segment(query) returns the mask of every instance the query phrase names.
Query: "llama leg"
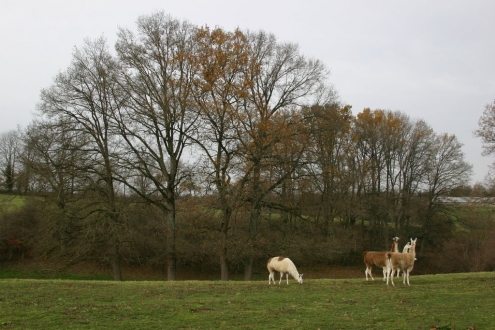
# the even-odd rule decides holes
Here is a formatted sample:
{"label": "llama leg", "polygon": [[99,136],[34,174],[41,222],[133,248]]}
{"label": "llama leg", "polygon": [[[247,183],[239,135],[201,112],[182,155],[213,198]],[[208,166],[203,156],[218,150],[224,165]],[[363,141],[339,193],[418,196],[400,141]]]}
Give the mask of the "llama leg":
{"label": "llama leg", "polygon": [[408,270],[403,273],[406,273],[405,281],[404,283],[405,285],[407,281],[407,285],[410,285],[409,280],[409,270]]}
{"label": "llama leg", "polygon": [[372,268],[367,266],[366,270],[365,271],[366,276],[366,280],[368,280],[368,273],[373,281],[374,281],[374,279],[372,275],[371,269]]}
{"label": "llama leg", "polygon": [[[393,279],[394,277],[394,272],[395,272],[393,267],[391,268],[390,269],[388,278],[390,279],[392,286],[395,286]],[[388,281],[387,284],[388,286]]]}
{"label": "llama leg", "polygon": [[289,274],[290,273],[286,273],[286,277],[287,285],[290,284],[288,282]]}
{"label": "llama leg", "polygon": [[279,284],[280,286],[283,277],[283,273],[281,272],[280,273],[280,277]]}

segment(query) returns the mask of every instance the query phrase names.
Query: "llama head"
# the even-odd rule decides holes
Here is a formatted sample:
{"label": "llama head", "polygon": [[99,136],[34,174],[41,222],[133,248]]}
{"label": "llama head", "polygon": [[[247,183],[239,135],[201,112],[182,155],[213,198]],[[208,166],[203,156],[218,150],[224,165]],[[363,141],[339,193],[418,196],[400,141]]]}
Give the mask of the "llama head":
{"label": "llama head", "polygon": [[398,242],[399,241],[399,237],[395,237],[394,236],[393,241]]}
{"label": "llama head", "polygon": [[411,249],[414,249],[415,250],[417,238],[414,239],[410,238]]}
{"label": "llama head", "polygon": [[299,276],[297,280],[299,284],[302,284],[303,282],[303,277],[302,279],[303,275],[304,274],[299,274]]}

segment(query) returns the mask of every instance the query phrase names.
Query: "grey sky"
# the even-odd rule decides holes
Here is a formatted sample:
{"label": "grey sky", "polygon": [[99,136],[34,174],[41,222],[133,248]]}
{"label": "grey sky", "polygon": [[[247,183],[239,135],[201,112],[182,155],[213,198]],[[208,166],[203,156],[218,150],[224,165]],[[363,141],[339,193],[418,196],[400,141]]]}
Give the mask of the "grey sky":
{"label": "grey sky", "polygon": [[85,37],[96,38],[104,35],[112,47],[119,26],[134,29],[137,17],[161,10],[176,18],[186,20],[198,25],[218,26],[225,29],[262,30],[275,34],[280,41],[289,41],[299,44],[301,53],[323,61],[331,71],[330,81],[338,92],[343,103],[352,105],[355,114],[367,107],[373,109],[400,110],[414,119],[423,119],[438,133],[455,134],[464,147],[465,159],[474,166],[473,182],[482,181],[493,158],[481,156],[481,141],[472,134],[486,104],[491,103],[495,97],[495,0],[458,1],[454,0],[429,1],[317,0],[296,1],[288,0],[215,0],[211,1],[123,0],[93,0],[77,1],[55,0],[0,0],[0,115],[0,132],[26,126],[33,118],[33,113],[42,88],[50,86],[55,75],[69,66],[74,46],[81,46]]}

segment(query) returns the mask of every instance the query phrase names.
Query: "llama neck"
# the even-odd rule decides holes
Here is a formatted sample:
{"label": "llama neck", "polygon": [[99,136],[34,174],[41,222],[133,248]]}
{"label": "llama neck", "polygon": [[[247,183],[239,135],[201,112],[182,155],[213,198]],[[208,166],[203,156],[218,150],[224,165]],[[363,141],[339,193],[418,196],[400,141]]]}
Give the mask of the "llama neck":
{"label": "llama neck", "polygon": [[295,279],[298,280],[299,278],[299,274],[297,270],[298,269],[293,268],[295,269],[289,269],[288,273]]}
{"label": "llama neck", "polygon": [[415,258],[416,256],[415,248],[416,246],[416,242],[414,241],[411,245],[409,253]]}

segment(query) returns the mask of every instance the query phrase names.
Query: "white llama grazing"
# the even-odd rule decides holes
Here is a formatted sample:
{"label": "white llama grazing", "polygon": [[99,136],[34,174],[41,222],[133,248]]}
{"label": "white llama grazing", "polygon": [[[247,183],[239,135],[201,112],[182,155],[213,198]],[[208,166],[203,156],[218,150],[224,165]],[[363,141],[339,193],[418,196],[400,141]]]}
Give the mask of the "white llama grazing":
{"label": "white llama grazing", "polygon": [[289,274],[301,284],[304,282],[302,278],[303,274],[299,274],[293,262],[288,258],[282,256],[274,257],[269,259],[267,263],[267,268],[269,272],[269,286],[272,280],[275,285],[275,272],[280,272],[280,279],[279,283],[280,285],[284,274],[286,274],[287,284],[289,284],[288,279]]}
{"label": "white llama grazing", "polygon": [[[373,251],[363,251],[364,262],[366,267],[365,273],[367,282],[368,280],[368,274],[374,282],[372,274],[372,266],[374,265],[378,267],[382,267],[383,271],[383,280],[386,280],[387,269],[387,265],[385,255],[388,251],[379,251],[381,252]],[[395,252],[399,252],[398,243],[399,237],[394,237],[390,251]]]}
{"label": "white llama grazing", "polygon": [[410,248],[409,253],[402,253],[388,252],[386,253],[387,263],[387,280],[386,284],[389,285],[389,277],[393,286],[395,286],[393,279],[395,270],[403,270],[403,284],[410,285],[409,281],[409,277],[410,273],[413,269],[416,258],[416,253],[415,251],[417,238],[413,240],[411,237]]}

